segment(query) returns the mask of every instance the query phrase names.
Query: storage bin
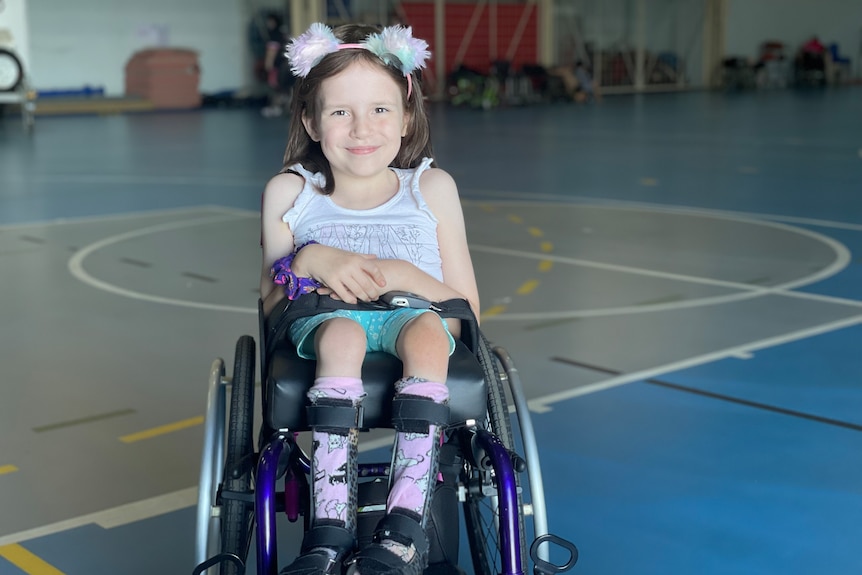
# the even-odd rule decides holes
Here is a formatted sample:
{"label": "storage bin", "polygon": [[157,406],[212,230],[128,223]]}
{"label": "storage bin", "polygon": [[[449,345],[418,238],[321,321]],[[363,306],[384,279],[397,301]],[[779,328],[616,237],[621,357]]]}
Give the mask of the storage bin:
{"label": "storage bin", "polygon": [[183,109],[200,107],[201,97],[199,90],[200,71],[197,54],[194,50],[175,48],[144,49],[134,54],[127,63],[125,69],[125,91],[127,96],[138,97],[148,100],[155,108],[166,109]]}

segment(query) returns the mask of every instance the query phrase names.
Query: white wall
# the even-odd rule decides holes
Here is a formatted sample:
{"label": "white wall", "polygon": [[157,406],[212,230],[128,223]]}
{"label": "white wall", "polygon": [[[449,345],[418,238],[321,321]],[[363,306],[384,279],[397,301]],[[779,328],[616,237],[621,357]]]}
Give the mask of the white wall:
{"label": "white wall", "polygon": [[26,75],[30,67],[29,30],[27,10],[27,0],[0,0],[0,46],[12,49],[21,61]]}
{"label": "white wall", "polygon": [[777,40],[785,43],[791,54],[815,33],[825,45],[837,41],[842,55],[851,57],[856,68],[862,35],[862,0],[728,0],[727,11],[726,50],[727,55],[754,57],[758,54],[759,45],[766,40]]}
{"label": "white wall", "polygon": [[85,85],[102,86],[108,95],[122,95],[124,91],[124,67],[133,53],[158,41],[154,32],[161,30],[167,31],[167,46],[189,48],[198,51],[201,73],[201,91],[206,93],[242,87],[248,77],[247,24],[240,0],[38,0],[28,2],[30,26],[31,75],[34,88],[42,90],[80,88]]}

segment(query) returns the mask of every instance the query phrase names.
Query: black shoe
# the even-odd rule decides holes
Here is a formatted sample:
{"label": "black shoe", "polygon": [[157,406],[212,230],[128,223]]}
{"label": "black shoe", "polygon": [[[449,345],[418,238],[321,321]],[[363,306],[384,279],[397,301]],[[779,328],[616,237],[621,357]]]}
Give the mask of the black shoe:
{"label": "black shoe", "polygon": [[302,544],[300,554],[292,563],[280,571],[280,575],[342,575],[344,568],[344,563],[354,550],[355,540],[354,534],[342,526],[327,525],[315,526],[305,534]]}
{"label": "black shoe", "polygon": [[[374,535],[373,543],[360,550],[349,563],[349,572],[361,575],[421,575],[428,564],[429,543],[424,529],[421,524],[420,519],[416,514],[406,510],[394,509],[380,521]],[[393,542],[412,551],[412,555],[408,561],[387,547],[386,542]]]}

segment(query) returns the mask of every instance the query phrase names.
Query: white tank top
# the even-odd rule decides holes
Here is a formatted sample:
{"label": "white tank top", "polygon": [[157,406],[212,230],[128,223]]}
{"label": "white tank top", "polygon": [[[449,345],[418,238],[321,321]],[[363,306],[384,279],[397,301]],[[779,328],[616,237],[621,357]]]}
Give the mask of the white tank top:
{"label": "white tank top", "polygon": [[293,233],[296,247],[313,240],[325,245],[357,253],[373,254],[382,259],[402,259],[412,263],[439,281],[443,281],[441,260],[437,235],[437,220],[424,200],[419,187],[420,176],[432,164],[432,159],[425,157],[417,168],[409,169],[390,168],[398,177],[399,189],[393,197],[382,205],[366,210],[356,210],[340,207],[328,196],[321,193],[325,178],[319,173],[312,174],[298,163],[288,168],[304,177],[305,184],[294,204],[282,217]]}

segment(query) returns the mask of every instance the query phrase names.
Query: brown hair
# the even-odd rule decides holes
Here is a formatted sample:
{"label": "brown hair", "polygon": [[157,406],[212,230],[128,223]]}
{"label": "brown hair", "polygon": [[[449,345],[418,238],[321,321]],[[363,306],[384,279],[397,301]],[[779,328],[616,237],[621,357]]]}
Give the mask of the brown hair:
{"label": "brown hair", "polygon": [[[311,173],[321,172],[325,178],[324,195],[332,194],[335,185],[330,165],[323,153],[319,143],[312,140],[305,130],[302,120],[304,115],[316,127],[319,120],[319,94],[323,80],[338,74],[354,62],[361,61],[368,62],[386,71],[401,88],[404,108],[407,118],[407,130],[400,149],[391,166],[401,168],[412,168],[418,166],[423,157],[433,157],[430,135],[430,122],[425,106],[419,71],[412,73],[412,93],[407,97],[407,78],[399,68],[386,64],[372,52],[364,49],[342,49],[327,55],[303,78],[299,77],[293,89],[288,140],[284,156],[283,172],[298,162]],[[343,43],[359,43],[368,36],[379,31],[377,27],[355,24],[346,24],[333,29],[335,36]]]}

